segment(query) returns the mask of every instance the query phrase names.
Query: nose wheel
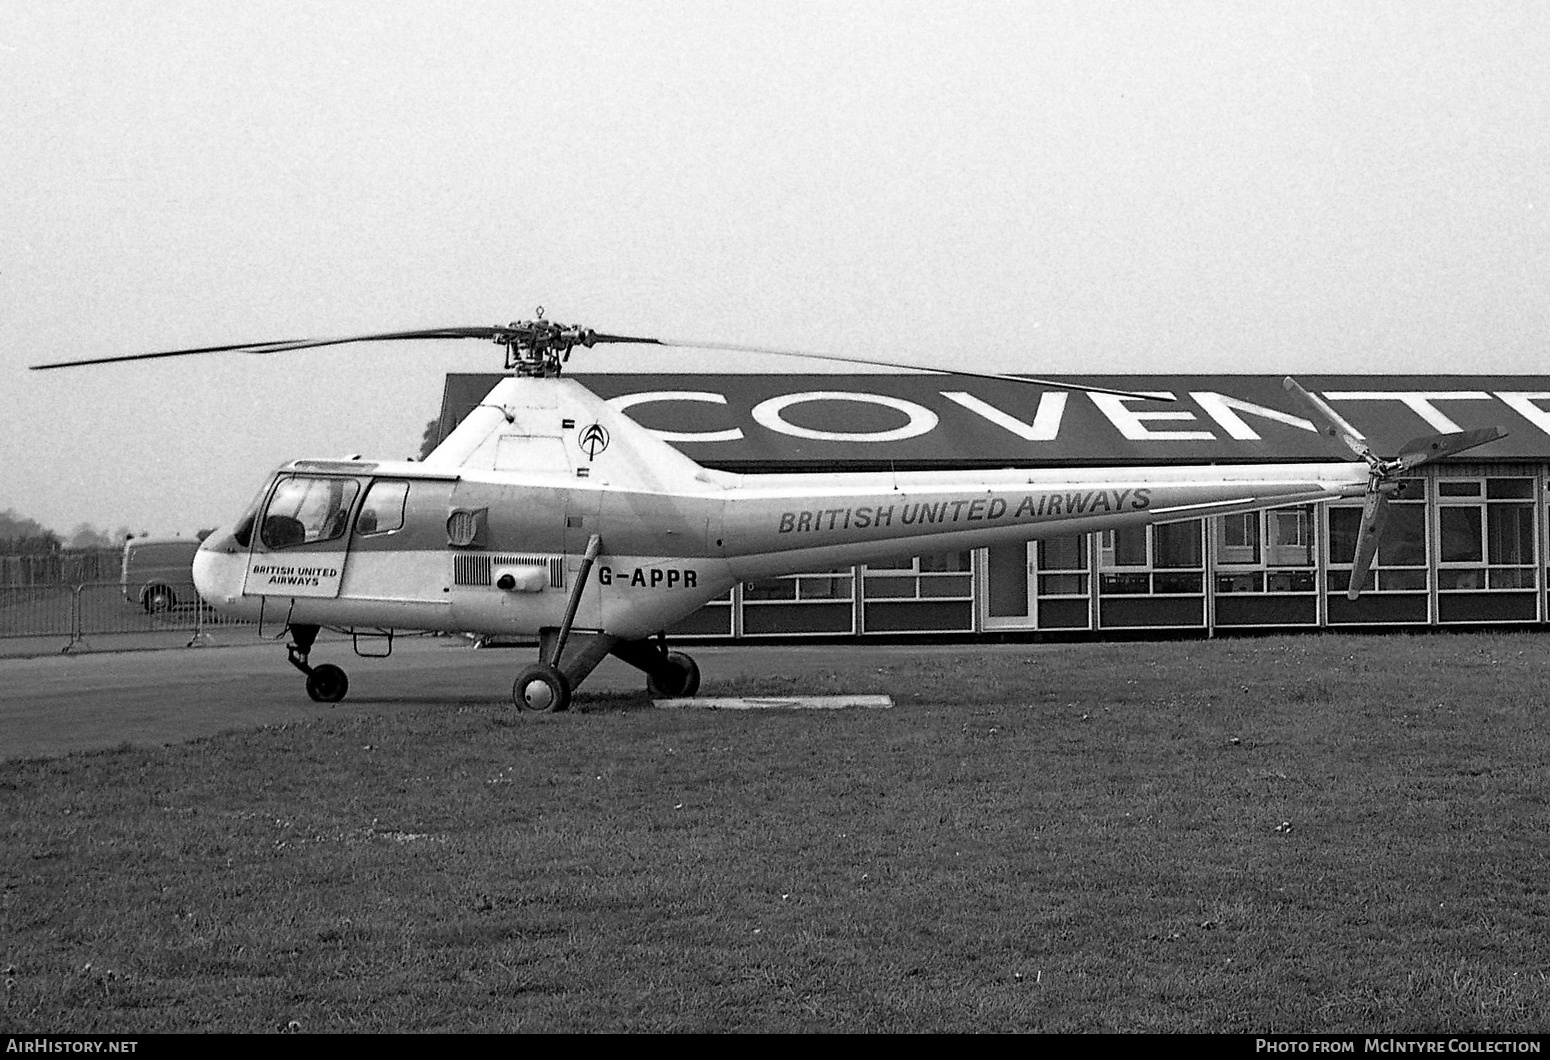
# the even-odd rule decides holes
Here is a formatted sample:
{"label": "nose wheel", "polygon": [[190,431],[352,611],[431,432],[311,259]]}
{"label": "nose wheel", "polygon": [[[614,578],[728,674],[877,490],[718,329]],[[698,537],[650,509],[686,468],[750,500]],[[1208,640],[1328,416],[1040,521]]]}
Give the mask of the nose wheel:
{"label": "nose wheel", "polygon": [[332,664],[324,664],[310,670],[307,674],[306,687],[309,697],[316,702],[327,703],[337,703],[344,698],[348,690],[348,677],[341,668]]}
{"label": "nose wheel", "polygon": [[310,651],[320,630],[318,626],[291,626],[293,641],[287,645],[288,662],[306,675],[306,689],[309,696],[314,702],[327,703],[337,703],[345,698],[349,685],[347,676],[341,668],[332,664],[324,664],[313,668],[308,662]]}

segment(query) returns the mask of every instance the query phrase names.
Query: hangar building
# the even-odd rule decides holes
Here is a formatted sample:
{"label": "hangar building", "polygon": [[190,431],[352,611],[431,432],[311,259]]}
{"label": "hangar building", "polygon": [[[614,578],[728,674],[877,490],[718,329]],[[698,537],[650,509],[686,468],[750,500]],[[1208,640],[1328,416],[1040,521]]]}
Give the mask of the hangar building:
{"label": "hangar building", "polygon": [[[670,632],[695,637],[745,638],[1082,633],[1545,625],[1550,612],[1550,379],[1537,376],[1386,376],[1300,376],[1366,436],[1375,452],[1390,457],[1416,436],[1490,426],[1505,428],[1508,437],[1418,470],[1395,503],[1365,593],[1355,602],[1345,597],[1362,503],[1354,499],[919,557],[902,562],[820,571],[744,583]],[[743,473],[1323,461],[1349,457],[1342,445],[1318,432],[1304,410],[1273,375],[1172,375],[1069,377],[1070,381],[1177,396],[1172,404],[926,374],[593,374],[574,377],[705,466]],[[440,419],[443,438],[501,377],[487,374],[449,374]]]}

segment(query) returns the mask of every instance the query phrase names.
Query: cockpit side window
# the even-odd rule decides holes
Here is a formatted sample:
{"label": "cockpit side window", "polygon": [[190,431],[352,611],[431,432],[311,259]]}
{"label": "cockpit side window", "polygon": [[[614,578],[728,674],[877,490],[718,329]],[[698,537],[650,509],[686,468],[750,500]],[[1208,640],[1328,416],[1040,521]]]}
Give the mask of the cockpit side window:
{"label": "cockpit side window", "polygon": [[360,536],[366,536],[389,533],[403,528],[406,501],[409,483],[405,481],[380,480],[373,483],[368,490],[356,523],[356,533]]}
{"label": "cockpit side window", "polygon": [[343,537],[352,506],[359,492],[359,485],[352,479],[301,477],[285,478],[276,486],[261,524],[260,539],[267,548],[278,549]]}
{"label": "cockpit side window", "polygon": [[246,549],[251,546],[255,528],[266,497],[269,492],[270,483],[267,479],[263,485],[245,508],[242,516],[234,526],[233,537],[242,548]]}

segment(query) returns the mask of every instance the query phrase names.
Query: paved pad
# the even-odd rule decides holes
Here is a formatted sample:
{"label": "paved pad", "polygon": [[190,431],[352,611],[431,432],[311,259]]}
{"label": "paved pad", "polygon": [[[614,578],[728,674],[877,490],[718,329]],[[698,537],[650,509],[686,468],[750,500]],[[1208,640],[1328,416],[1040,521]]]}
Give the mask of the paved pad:
{"label": "paved pad", "polygon": [[654,700],[655,707],[672,709],[697,708],[722,710],[797,709],[892,708],[892,698],[885,695],[831,695],[826,696],[744,697],[715,697]]}

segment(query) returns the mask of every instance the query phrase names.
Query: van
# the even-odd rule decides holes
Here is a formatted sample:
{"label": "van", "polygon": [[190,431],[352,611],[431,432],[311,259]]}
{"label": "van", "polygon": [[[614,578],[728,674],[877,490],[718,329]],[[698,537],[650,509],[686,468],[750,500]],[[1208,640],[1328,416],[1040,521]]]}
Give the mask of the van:
{"label": "van", "polygon": [[123,552],[121,582],[126,600],[137,604],[148,612],[163,612],[177,607],[197,604],[199,599],[192,580],[192,563],[201,543],[195,538],[166,537],[162,538],[143,537],[126,539]]}

